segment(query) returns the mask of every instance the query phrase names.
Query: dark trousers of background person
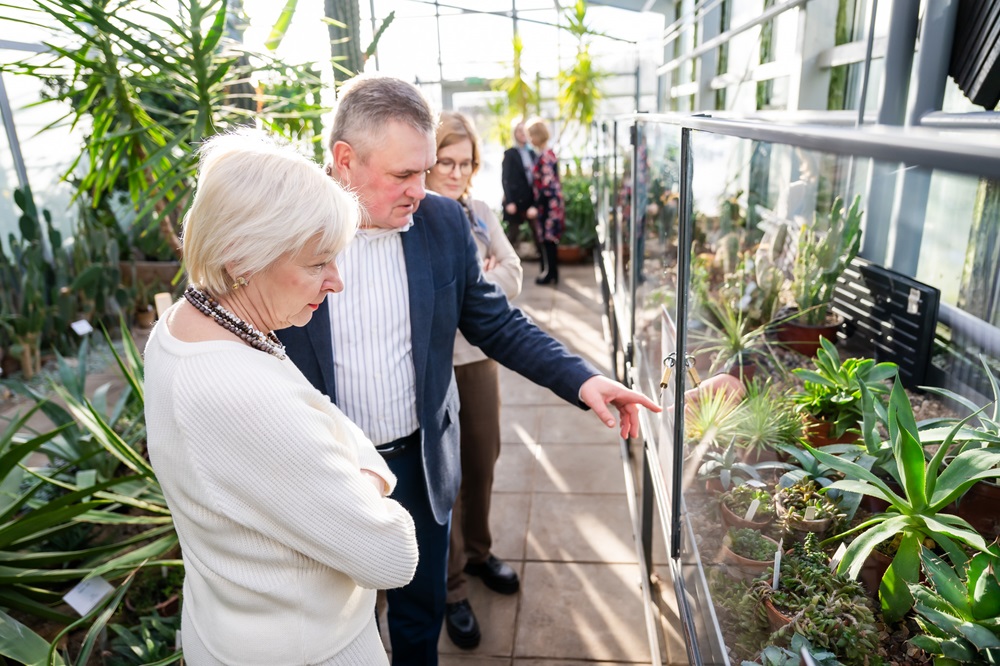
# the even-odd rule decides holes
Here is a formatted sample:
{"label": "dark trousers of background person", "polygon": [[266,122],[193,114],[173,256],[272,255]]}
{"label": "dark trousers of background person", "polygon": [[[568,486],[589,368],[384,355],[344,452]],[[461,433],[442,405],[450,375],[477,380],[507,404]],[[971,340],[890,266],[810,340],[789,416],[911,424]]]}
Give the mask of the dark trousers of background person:
{"label": "dark trousers of background person", "polygon": [[531,239],[539,256],[540,262],[542,257],[542,250],[540,242],[534,227],[533,222],[525,219],[521,213],[506,218],[506,235],[513,248],[517,251],[519,247],[522,226],[526,226],[531,235]]}
{"label": "dark trousers of background person", "polygon": [[454,367],[461,405],[460,412],[462,483],[452,514],[452,525],[448,566],[447,603],[455,603],[468,598],[466,579],[463,571],[467,562],[484,563],[491,552],[492,540],[489,519],[495,465],[500,452],[499,414],[500,400],[498,364],[489,358],[479,361]]}
{"label": "dark trousers of background person", "polygon": [[546,240],[541,242],[542,271],[535,283],[558,283],[558,243]]}
{"label": "dark trousers of background person", "polygon": [[439,525],[433,515],[429,502],[420,454],[420,443],[408,445],[402,455],[386,460],[390,469],[397,478],[397,484],[391,496],[409,511],[414,521],[419,551],[419,560],[413,580],[404,587],[386,591],[388,608],[387,620],[391,644],[393,666],[434,666],[438,664],[437,645],[443,623],[445,608],[447,564],[450,524]]}

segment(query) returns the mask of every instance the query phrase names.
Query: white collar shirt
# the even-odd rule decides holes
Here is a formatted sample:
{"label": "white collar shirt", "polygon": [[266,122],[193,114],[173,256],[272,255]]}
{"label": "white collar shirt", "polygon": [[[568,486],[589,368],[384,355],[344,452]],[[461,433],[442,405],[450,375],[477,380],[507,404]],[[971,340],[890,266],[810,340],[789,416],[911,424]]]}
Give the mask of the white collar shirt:
{"label": "white collar shirt", "polygon": [[328,297],[336,389],[336,404],[377,445],[385,444],[410,434],[420,427],[416,407],[416,382],[412,351],[408,283],[401,236],[409,227],[400,230],[362,229],[337,260],[345,287],[343,292]]}

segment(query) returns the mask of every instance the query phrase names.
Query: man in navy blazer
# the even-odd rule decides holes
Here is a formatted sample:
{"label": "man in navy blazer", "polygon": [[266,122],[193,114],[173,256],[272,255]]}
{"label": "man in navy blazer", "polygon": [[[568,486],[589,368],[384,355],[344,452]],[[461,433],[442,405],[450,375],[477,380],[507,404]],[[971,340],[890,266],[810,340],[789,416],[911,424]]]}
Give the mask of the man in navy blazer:
{"label": "man in navy blazer", "polygon": [[343,85],[331,137],[331,175],[357,195],[365,213],[358,237],[338,260],[346,292],[324,301],[307,327],[285,329],[280,333],[289,355],[306,376],[366,432],[398,478],[394,497],[412,513],[421,555],[414,579],[405,587],[387,592],[389,631],[394,664],[437,665],[437,643],[444,616],[450,513],[460,485],[458,398],[451,357],[456,329],[496,360],[576,405],[592,408],[610,428],[616,424],[607,404],[618,407],[622,436],[638,435],[638,404],[660,411],[653,401],[605,377],[510,306],[502,292],[484,279],[468,221],[457,202],[424,192],[423,175],[435,162],[435,117],[417,88],[396,78],[361,76]]}

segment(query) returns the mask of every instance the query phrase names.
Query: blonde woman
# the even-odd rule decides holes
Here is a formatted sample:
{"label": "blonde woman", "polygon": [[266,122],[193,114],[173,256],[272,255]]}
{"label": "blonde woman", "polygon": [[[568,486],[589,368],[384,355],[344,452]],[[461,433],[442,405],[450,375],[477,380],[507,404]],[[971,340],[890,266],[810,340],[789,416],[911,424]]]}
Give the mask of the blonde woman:
{"label": "blonde woman", "polygon": [[[489,523],[489,516],[494,467],[500,451],[500,402],[497,363],[457,333],[455,342],[454,367],[461,407],[460,414],[462,483],[453,511],[448,568],[448,586],[445,621],[449,637],[460,648],[470,649],[477,646],[481,637],[480,627],[468,602],[465,573],[480,576],[487,587],[504,594],[514,594],[519,588],[518,573],[491,553],[492,538]],[[478,248],[485,278],[500,287],[510,300],[521,291],[522,271],[519,259],[489,205],[470,196],[471,181],[480,164],[479,140],[471,121],[459,112],[444,111],[436,132],[437,160],[426,176],[426,188],[459,202],[462,206]]]}
{"label": "blonde woman", "polygon": [[192,666],[389,664],[374,621],[376,589],[402,587],[413,578],[418,556],[414,523],[409,513],[389,496],[397,480],[370,440],[297,369],[273,331],[307,324],[326,297],[343,291],[336,258],[353,237],[358,223],[358,204],[315,163],[255,132],[217,136],[203,145],[195,199],[184,221],[184,254],[190,282],[183,298],[166,311],[152,332],[145,351],[146,411],[149,456],[173,516],[185,563],[182,630],[185,661]]}

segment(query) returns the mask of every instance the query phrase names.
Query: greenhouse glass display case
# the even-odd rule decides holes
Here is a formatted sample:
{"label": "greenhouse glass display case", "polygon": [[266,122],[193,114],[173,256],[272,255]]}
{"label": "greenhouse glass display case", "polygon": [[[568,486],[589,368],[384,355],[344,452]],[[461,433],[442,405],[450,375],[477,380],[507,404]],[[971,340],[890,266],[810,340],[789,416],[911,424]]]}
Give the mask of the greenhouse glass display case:
{"label": "greenhouse glass display case", "polygon": [[[647,570],[664,561],[673,585],[691,664],[726,664],[758,658],[761,647],[773,644],[820,654],[826,649],[848,664],[862,649],[891,655],[900,648],[865,626],[824,637],[810,617],[793,616],[795,631],[755,623],[751,605],[777,600],[784,578],[816,540],[822,541],[830,576],[838,602],[875,627],[918,619],[912,601],[893,597],[885,583],[894,573],[849,570],[861,551],[848,536],[838,554],[838,536],[863,519],[888,520],[902,503],[920,504],[909,485],[898,491],[889,507],[872,505],[864,491],[818,490],[839,479],[905,484],[908,473],[882,421],[910,409],[914,419],[956,419],[993,400],[1000,350],[1000,277],[994,232],[1000,219],[1000,154],[997,133],[947,133],[922,129],[846,128],[635,114],[606,123],[599,133],[595,179],[604,277],[619,378],[660,401],[662,414],[642,414],[642,501],[637,503]],[[900,552],[921,554],[914,534],[931,534],[936,518],[958,515],[970,528],[957,541],[973,545],[996,538],[1000,521],[967,517],[968,502],[927,510],[923,533],[897,529]],[[837,412],[819,413],[818,376],[832,369],[852,373]],[[769,573],[759,574],[729,552],[748,535],[743,528],[774,540],[757,543]],[[926,448],[924,474],[945,474],[946,463],[933,456],[943,439],[920,426],[913,439]],[[980,423],[970,439],[999,457],[988,424]],[[739,492],[755,497],[756,506],[722,511]],[[825,427],[834,448],[811,455]],[[785,558],[775,587],[773,559],[776,549]],[[891,416],[870,406],[892,403]]]}

